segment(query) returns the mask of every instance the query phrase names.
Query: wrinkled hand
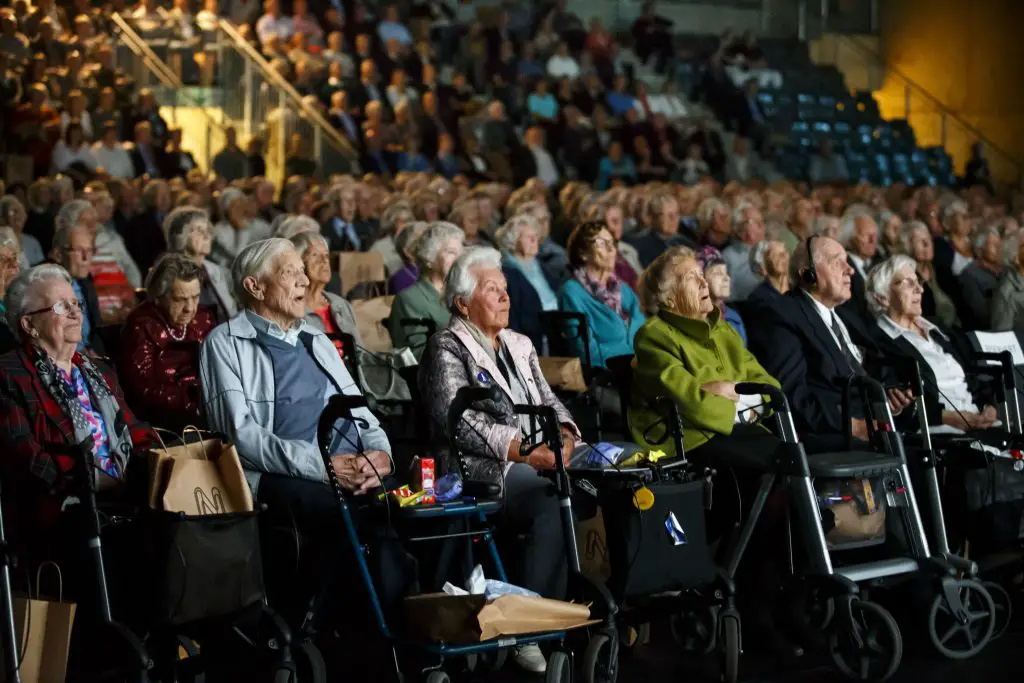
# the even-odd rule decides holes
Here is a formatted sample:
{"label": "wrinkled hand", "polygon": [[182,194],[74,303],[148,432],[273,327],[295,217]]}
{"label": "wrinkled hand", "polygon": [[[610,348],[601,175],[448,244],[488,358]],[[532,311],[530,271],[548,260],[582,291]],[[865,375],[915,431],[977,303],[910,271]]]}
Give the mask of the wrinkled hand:
{"label": "wrinkled hand", "polygon": [[567,467],[569,466],[570,459],[575,449],[577,441],[575,433],[571,430],[565,427],[562,427],[561,432],[563,442],[562,455],[563,464]]}
{"label": "wrinkled hand", "polygon": [[545,445],[540,445],[531,451],[526,462],[532,467],[537,470],[550,470],[556,468],[555,454]]}
{"label": "wrinkled hand", "polygon": [[362,472],[359,462],[362,458],[355,454],[341,454],[332,456],[331,461],[332,468],[342,487],[350,491],[358,491],[363,485],[366,480],[366,476]]}
{"label": "wrinkled hand", "polygon": [[986,406],[982,412],[948,411],[944,411],[944,423],[948,424],[964,431],[986,429],[992,426],[998,418],[995,408],[991,406]]}
{"label": "wrinkled hand", "polygon": [[914,396],[912,391],[908,389],[904,390],[893,388],[888,390],[889,406],[894,416],[898,415],[908,406],[914,401]]}
{"label": "wrinkled hand", "polygon": [[355,495],[362,495],[375,488],[383,486],[381,478],[389,474],[391,470],[391,464],[390,457],[383,451],[376,450],[365,452],[363,456],[358,457],[357,462],[360,474],[365,478],[358,489],[354,491]]}
{"label": "wrinkled hand", "polygon": [[701,386],[702,390],[725,398],[734,402],[738,402],[740,398],[735,389],[737,383],[725,381],[717,381],[707,383]]}

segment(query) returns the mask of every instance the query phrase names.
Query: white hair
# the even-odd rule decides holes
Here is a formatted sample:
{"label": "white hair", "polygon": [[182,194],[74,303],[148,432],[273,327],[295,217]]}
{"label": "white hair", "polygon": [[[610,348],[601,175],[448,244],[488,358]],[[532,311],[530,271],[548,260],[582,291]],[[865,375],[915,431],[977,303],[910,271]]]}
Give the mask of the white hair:
{"label": "white hair", "polygon": [[713,216],[716,212],[728,210],[727,206],[719,199],[715,197],[708,197],[701,201],[697,210],[697,218],[699,223],[702,228],[711,221]]}
{"label": "white hair", "polygon": [[954,199],[945,205],[941,212],[941,218],[944,223],[958,213],[969,214],[969,208],[966,202],[960,199]]}
{"label": "white hair", "polygon": [[305,253],[313,244],[318,242],[322,244],[325,248],[329,248],[327,241],[319,232],[302,231],[289,238],[300,257],[304,257]]}
{"label": "white hair", "polygon": [[497,231],[496,236],[498,244],[504,252],[514,252],[524,228],[532,229],[539,236],[541,231],[538,220],[530,213],[518,213],[510,219]]}
{"label": "white hair", "polygon": [[653,317],[660,309],[672,309],[682,281],[680,263],[690,259],[696,259],[695,252],[687,246],[675,246],[661,253],[643,272],[640,277],[640,298],[644,312]]}
{"label": "white hair", "polygon": [[59,210],[55,219],[55,231],[52,243],[54,248],[65,249],[70,245],[72,231],[77,227],[81,215],[88,209],[94,208],[88,200],[76,199],[64,204]]}
{"label": "white hair", "polygon": [[9,327],[19,339],[24,340],[24,333],[20,324],[20,319],[30,310],[38,306],[29,303],[35,300],[37,284],[54,279],[60,279],[72,285],[72,278],[64,268],[55,264],[44,263],[20,272],[11,282],[8,287],[4,299],[7,322]]}
{"label": "white hair", "polygon": [[460,314],[455,304],[456,300],[468,300],[476,290],[478,280],[473,271],[481,267],[501,268],[501,254],[496,249],[489,247],[469,247],[454,262],[445,280],[444,293],[446,307],[455,315]]}
{"label": "white hair", "polygon": [[229,187],[222,192],[219,198],[219,204],[222,214],[226,217],[232,205],[237,201],[245,198],[245,194],[237,188]]}
{"label": "white hair", "polygon": [[295,249],[292,243],[288,240],[280,238],[269,238],[248,245],[236,256],[231,266],[232,286],[235,298],[247,308],[252,304],[252,296],[244,286],[244,281],[248,276],[260,280],[269,275],[276,260],[281,256]]}
{"label": "white hair", "polygon": [[164,220],[162,227],[168,244],[168,251],[177,253],[184,252],[191,232],[188,228],[196,220],[206,221],[208,229],[212,229],[207,211],[201,208],[186,205],[173,209]]}
{"label": "white hair", "polygon": [[909,254],[912,253],[912,241],[915,233],[923,230],[931,238],[931,232],[929,227],[923,222],[919,220],[912,220],[905,223],[902,228],[900,236],[904,251]]}
{"label": "white hair", "polygon": [[978,230],[974,237],[973,244],[974,251],[978,252],[983,249],[988,238],[994,236],[1001,238],[1001,236],[998,229],[992,226],[988,226],[979,230]]}
{"label": "white hair", "polygon": [[422,275],[433,266],[442,244],[451,239],[465,240],[465,232],[455,224],[445,221],[437,221],[429,224],[422,234],[417,238],[413,247],[413,257]]}
{"label": "white hair", "polygon": [[896,255],[872,268],[868,275],[865,288],[868,308],[874,317],[879,318],[887,315],[889,303],[889,296],[893,279],[898,272],[908,267],[916,271],[918,263],[912,258],[905,255]]}
{"label": "white hair", "polygon": [[756,209],[757,207],[749,201],[743,200],[736,205],[731,214],[731,226],[732,234],[738,236],[739,232],[746,220],[746,212],[750,209]]}
{"label": "white hair", "polygon": [[855,209],[857,205],[853,205],[843,216],[838,240],[843,247],[848,247],[853,240],[856,234],[857,223],[859,219],[868,219],[878,228],[871,213]]}
{"label": "white hair", "polygon": [[276,227],[272,236],[290,240],[303,233],[312,232],[319,234],[320,230],[320,226],[313,218],[303,215],[286,215]]}
{"label": "white hair", "polygon": [[766,269],[765,262],[768,250],[774,240],[767,239],[763,239],[750,249],[748,258],[750,267],[754,274],[762,277],[766,275]]}

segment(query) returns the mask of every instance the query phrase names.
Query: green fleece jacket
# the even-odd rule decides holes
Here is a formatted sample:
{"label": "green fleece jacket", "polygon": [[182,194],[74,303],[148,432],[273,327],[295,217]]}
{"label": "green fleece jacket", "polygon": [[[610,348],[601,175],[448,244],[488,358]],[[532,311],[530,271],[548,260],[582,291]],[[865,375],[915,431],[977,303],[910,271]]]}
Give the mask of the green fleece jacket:
{"label": "green fleece jacket", "polygon": [[715,381],[767,383],[779,388],[779,382],[767,373],[745,347],[735,329],[722,319],[717,307],[705,321],[688,318],[663,310],[646,321],[635,336],[634,372],[628,419],[634,441],[640,445],[673,455],[675,450],[670,437],[662,445],[654,445],[643,437],[659,441],[665,434],[664,417],[653,408],[658,397],[671,397],[678,407],[684,427],[684,448],[689,451],[719,434],[732,434],[737,405],[731,400],[702,390],[702,385]]}

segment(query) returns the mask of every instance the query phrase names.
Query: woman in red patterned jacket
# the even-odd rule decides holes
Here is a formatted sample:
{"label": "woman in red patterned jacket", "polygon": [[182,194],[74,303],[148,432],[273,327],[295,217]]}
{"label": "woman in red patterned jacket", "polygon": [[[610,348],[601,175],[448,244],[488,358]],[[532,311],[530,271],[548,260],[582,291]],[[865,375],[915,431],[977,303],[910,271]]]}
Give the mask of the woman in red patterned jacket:
{"label": "woman in red patterned jacket", "polygon": [[199,346],[215,325],[212,310],[199,305],[202,279],[205,275],[204,268],[182,254],[168,253],[159,259],[146,278],[147,301],[134,310],[126,321],[123,331],[118,371],[129,405],[144,419],[155,425],[177,432],[187,425],[203,426],[198,370]]}
{"label": "woman in red patterned jacket", "polygon": [[30,556],[53,559],[60,548],[46,545],[59,542],[54,531],[64,499],[80,493],[82,484],[73,483],[83,445],[91,460],[87,467],[101,499],[116,497],[123,488],[126,469],[133,454],[149,449],[154,435],[147,425],[138,421],[126,405],[113,371],[89,355],[75,350],[82,337],[82,315],[69,273],[59,266],[45,263],[20,273],[8,287],[5,299],[7,321],[22,346],[0,356],[0,477],[3,483],[3,501],[15,548],[31,543]]}

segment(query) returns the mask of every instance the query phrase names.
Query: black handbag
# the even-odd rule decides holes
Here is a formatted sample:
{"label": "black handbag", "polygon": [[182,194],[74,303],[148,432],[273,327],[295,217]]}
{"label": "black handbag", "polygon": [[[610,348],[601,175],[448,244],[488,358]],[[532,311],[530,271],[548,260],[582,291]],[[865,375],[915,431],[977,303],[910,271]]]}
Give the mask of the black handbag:
{"label": "black handbag", "polygon": [[252,512],[197,516],[154,511],[149,517],[148,554],[151,570],[150,577],[155,583],[154,598],[155,618],[162,624],[178,625],[231,615],[263,599],[265,594],[259,537],[258,513]]}
{"label": "black handbag", "polygon": [[705,587],[714,579],[715,572],[706,539],[704,480],[690,482],[649,484],[648,488],[653,495],[653,503],[649,509],[638,510],[636,495],[631,488],[609,492],[601,497],[600,502],[604,519],[611,574],[608,585],[615,598],[646,596],[661,592]]}

